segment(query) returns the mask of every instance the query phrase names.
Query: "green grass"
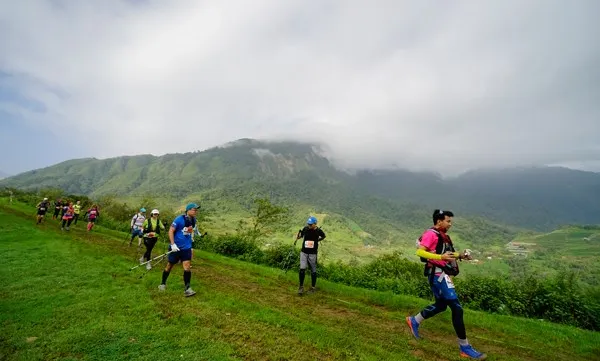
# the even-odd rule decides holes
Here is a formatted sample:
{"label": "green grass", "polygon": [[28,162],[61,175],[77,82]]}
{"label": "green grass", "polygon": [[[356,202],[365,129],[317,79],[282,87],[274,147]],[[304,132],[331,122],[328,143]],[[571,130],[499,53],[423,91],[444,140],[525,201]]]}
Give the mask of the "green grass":
{"label": "green grass", "polygon": [[[0,250],[4,262],[0,272],[3,282],[0,292],[0,360],[328,360],[460,360],[448,312],[427,321],[422,327],[423,341],[412,340],[403,319],[428,303],[421,299],[353,288],[322,281],[316,294],[303,297],[295,295],[297,274],[250,264],[202,251],[195,252],[192,284],[197,293],[196,297],[186,298],[182,295],[181,267],[175,267],[169,279],[167,292],[160,293],[157,289],[161,270],[157,267],[140,280],[141,270],[128,271],[140,254],[121,244],[125,235],[99,228],[88,234],[81,224],[70,232],[60,232],[56,221],[48,220],[41,226],[35,226],[31,210],[21,205],[0,204]],[[477,348],[488,353],[491,360],[595,360],[600,350],[600,334],[561,325],[465,310],[468,336]]]}

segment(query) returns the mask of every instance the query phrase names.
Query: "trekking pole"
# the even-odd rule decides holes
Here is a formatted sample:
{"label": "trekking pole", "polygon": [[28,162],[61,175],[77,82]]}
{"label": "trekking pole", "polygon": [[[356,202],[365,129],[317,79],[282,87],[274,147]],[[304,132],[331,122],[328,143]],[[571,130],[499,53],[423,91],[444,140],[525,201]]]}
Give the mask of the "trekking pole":
{"label": "trekking pole", "polygon": [[152,259],[135,266],[131,268],[130,267],[130,271],[148,263],[165,256],[175,251],[169,251]]}
{"label": "trekking pole", "polygon": [[162,258],[160,259],[159,259],[157,263],[155,263],[151,269],[147,269],[142,275],[140,275],[138,279],[142,279],[150,270],[161,264],[164,261],[165,257],[168,254],[164,254],[160,256],[157,256]]}
{"label": "trekking pole", "polygon": [[121,244],[122,246],[130,239],[131,233],[131,229],[130,231],[123,240]]}

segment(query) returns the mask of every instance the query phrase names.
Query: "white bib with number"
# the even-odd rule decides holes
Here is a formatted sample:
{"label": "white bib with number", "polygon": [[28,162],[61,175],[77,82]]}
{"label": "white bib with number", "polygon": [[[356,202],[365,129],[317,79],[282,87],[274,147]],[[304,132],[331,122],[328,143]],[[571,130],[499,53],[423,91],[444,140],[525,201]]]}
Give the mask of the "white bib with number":
{"label": "white bib with number", "polygon": [[447,285],[448,288],[455,288],[455,284],[454,286],[452,279],[446,274],[444,275]]}

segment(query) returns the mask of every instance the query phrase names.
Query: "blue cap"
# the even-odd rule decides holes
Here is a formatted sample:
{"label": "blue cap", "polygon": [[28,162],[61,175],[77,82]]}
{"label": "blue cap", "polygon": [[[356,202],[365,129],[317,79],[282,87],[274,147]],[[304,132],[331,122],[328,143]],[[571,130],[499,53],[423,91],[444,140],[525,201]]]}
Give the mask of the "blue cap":
{"label": "blue cap", "polygon": [[186,207],[186,212],[192,209],[197,209],[201,207],[195,203],[189,203]]}
{"label": "blue cap", "polygon": [[308,218],[307,223],[308,224],[310,225],[318,223],[317,222],[317,218],[313,216],[312,216]]}
{"label": "blue cap", "polygon": [[146,210],[143,206],[140,210],[140,212],[145,213],[146,211]]}

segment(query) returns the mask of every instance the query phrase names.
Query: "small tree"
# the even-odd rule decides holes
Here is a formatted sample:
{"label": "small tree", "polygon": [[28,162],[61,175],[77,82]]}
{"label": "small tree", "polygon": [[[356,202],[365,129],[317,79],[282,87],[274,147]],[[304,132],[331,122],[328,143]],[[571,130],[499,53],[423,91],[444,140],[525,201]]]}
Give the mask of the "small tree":
{"label": "small tree", "polygon": [[262,237],[269,235],[278,230],[286,229],[289,218],[290,217],[288,208],[272,204],[268,198],[259,198],[254,200],[254,214],[249,225],[244,225],[241,221],[238,229],[242,236],[252,241],[256,241]]}

